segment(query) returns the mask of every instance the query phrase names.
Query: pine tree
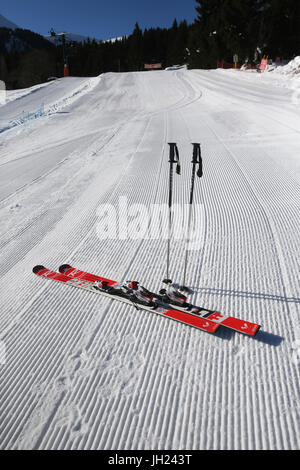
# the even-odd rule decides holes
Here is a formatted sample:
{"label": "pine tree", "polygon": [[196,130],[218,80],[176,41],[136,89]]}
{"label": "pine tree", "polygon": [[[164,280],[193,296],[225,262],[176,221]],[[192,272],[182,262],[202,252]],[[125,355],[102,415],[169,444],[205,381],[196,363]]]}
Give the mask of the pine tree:
{"label": "pine tree", "polygon": [[192,65],[197,67],[197,66],[210,68],[211,67],[215,68],[216,66],[217,60],[223,56],[223,46],[222,33],[221,29],[222,25],[220,20],[221,10],[223,6],[224,0],[197,0],[196,10],[198,14],[194,27],[192,31],[190,40],[191,58]]}
{"label": "pine tree", "polygon": [[143,35],[142,31],[139,26],[136,22],[135,27],[133,33],[129,39],[129,57],[128,55],[129,70],[134,71],[136,71],[141,70],[142,66],[143,56],[142,45]]}
{"label": "pine tree", "polygon": [[231,63],[233,54],[238,53],[241,62],[247,59],[253,60],[256,49],[262,51],[266,48],[269,41],[270,33],[270,23],[268,19],[270,7],[270,1],[279,1],[283,3],[282,0],[196,0],[198,17],[191,31],[190,35],[191,61],[194,66],[215,67],[217,60],[224,59]]}
{"label": "pine tree", "polygon": [[176,18],[173,23],[172,28],[168,32],[167,60],[167,65],[182,64],[185,62],[186,56],[186,50],[188,39],[188,26],[186,21],[183,21],[178,25]]}
{"label": "pine tree", "polygon": [[289,50],[290,56],[291,57],[298,55],[300,55],[300,1],[288,0],[288,8],[287,13],[289,18],[288,37],[288,41],[287,45]]}
{"label": "pine tree", "polygon": [[265,29],[267,30],[266,39],[266,45],[269,55],[274,56],[280,56],[286,58],[291,58],[294,54],[299,54],[300,28],[300,6],[298,1],[290,0],[270,0],[268,7],[266,10],[266,25]]}
{"label": "pine tree", "polygon": [[8,75],[8,71],[6,61],[4,55],[0,55],[0,80],[4,82],[8,81],[7,80]]}

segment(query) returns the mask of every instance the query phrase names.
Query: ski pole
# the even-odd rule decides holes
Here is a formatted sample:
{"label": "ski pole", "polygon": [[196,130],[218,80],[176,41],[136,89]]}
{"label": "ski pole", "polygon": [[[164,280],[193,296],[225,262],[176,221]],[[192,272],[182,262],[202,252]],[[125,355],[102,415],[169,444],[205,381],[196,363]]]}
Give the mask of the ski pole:
{"label": "ski pole", "polygon": [[179,176],[180,174],[179,151],[176,143],[169,143],[170,148],[169,149],[169,161],[170,165],[169,180],[169,199],[168,204],[169,208],[168,231],[167,257],[167,279],[169,279],[170,255],[170,241],[171,237],[172,219],[172,211],[173,189],[173,167],[176,163],[176,172]]}
{"label": "ski pole", "polygon": [[190,234],[191,223],[192,213],[192,209],[194,193],[194,189],[196,170],[197,165],[199,165],[197,175],[200,179],[202,177],[203,173],[202,165],[201,148],[199,143],[192,143],[193,147],[192,168],[191,187],[190,194],[189,207],[188,220],[186,242],[185,255],[184,268],[183,283],[181,287],[180,285],[180,290],[185,291],[190,290],[185,286],[187,269],[189,248]]}

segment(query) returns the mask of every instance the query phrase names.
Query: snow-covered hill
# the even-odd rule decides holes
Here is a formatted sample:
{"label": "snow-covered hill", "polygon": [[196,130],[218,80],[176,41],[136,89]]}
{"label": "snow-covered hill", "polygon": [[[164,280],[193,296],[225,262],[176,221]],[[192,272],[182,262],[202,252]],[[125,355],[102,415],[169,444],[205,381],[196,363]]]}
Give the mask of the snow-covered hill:
{"label": "snow-covered hill", "polygon": [[18,28],[18,26],[14,23],[7,19],[2,15],[0,13],[0,27],[3,27],[15,30],[14,29]]}
{"label": "snow-covered hill", "polygon": [[[181,70],[147,73],[106,74],[92,79],[70,77],[18,92],[8,92],[9,102],[0,108],[0,250],[0,363],[0,449],[300,449],[299,412],[300,316],[299,270],[300,110],[294,88],[271,74],[258,74],[236,71]],[[54,269],[65,263],[117,280],[137,279],[152,290],[158,291],[165,273],[166,239],[108,238],[99,236],[99,225],[104,205],[119,225],[133,208],[147,209],[168,202],[168,142],[178,142],[183,173],[175,179],[174,203],[187,202],[191,175],[191,142],[201,142],[204,176],[196,181],[195,202],[203,208],[201,231],[203,245],[190,256],[187,282],[193,289],[193,303],[262,324],[262,328],[254,339],[223,329],[212,335],[115,301],[38,278],[32,274],[32,267],[39,263]],[[171,246],[171,276],[178,282],[182,281],[184,242],[173,239]]]}
{"label": "snow-covered hill", "polygon": [[[89,40],[92,41],[96,41],[97,43],[104,42],[111,42],[113,43],[122,39],[122,37],[118,37],[105,40],[102,41],[101,39],[93,38],[91,35],[90,37],[72,33],[66,33],[65,36],[67,41],[72,42],[77,42],[81,43],[85,42]],[[46,34],[45,38],[51,42],[55,44],[57,42],[57,38]]]}
{"label": "snow-covered hill", "polygon": [[[81,35],[72,33],[66,33],[65,35],[66,41],[73,42],[83,43],[89,40],[91,41],[94,40],[97,42],[102,42],[98,39],[96,39],[91,37],[89,38],[86,36]],[[54,44],[58,43],[57,42],[57,37],[48,35],[46,35],[45,38],[46,39]]]}

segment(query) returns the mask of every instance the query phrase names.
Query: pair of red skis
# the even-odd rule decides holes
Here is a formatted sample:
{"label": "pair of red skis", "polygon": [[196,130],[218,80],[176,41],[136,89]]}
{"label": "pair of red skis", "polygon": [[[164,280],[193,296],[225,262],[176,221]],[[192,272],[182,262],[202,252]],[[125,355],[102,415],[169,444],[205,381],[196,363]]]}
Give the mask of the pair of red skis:
{"label": "pair of red skis", "polygon": [[247,335],[255,336],[259,330],[260,325],[235,318],[231,316],[225,316],[215,311],[202,308],[198,309],[197,313],[188,312],[184,309],[179,307],[173,308],[169,305],[159,301],[158,304],[152,307],[138,303],[129,298],[120,295],[108,293],[110,291],[99,290],[95,283],[98,281],[105,281],[108,287],[117,287],[120,283],[90,273],[79,270],[68,265],[63,265],[59,268],[59,272],[49,270],[43,266],[34,266],[33,271],[36,275],[68,285],[90,291],[126,303],[133,305],[137,308],[149,311],[208,332],[213,333],[221,326],[224,326]]}

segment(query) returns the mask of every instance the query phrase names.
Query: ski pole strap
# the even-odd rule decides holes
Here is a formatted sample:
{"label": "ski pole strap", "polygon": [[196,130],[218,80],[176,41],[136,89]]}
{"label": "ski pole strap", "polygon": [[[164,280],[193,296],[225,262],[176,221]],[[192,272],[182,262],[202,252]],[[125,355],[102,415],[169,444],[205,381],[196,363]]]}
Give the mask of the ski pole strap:
{"label": "ski pole strap", "polygon": [[176,143],[169,143],[170,148],[169,157],[169,161],[171,164],[176,163],[177,163],[176,168],[176,172],[179,176],[181,172],[181,171],[179,159],[179,153],[178,148]]}
{"label": "ski pole strap", "polygon": [[203,168],[202,163],[201,148],[200,143],[193,143],[193,154],[192,163],[195,165],[199,165],[197,173],[198,178],[203,176]]}

